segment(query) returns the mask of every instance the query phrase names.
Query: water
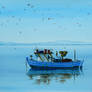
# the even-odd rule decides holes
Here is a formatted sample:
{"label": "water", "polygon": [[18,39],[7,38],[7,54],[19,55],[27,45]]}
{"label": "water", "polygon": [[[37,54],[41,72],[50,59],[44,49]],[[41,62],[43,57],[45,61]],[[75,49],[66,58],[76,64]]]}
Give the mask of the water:
{"label": "water", "polygon": [[[32,49],[35,47],[25,46],[1,46],[0,49],[0,92],[44,92],[42,91],[51,92],[87,92],[92,92],[92,86],[91,88],[92,80],[92,55],[92,47],[90,44],[89,46],[85,45],[78,45],[76,46],[54,46],[46,47],[47,48],[51,48],[57,50],[68,49],[66,50],[70,51],[68,56],[66,57],[73,57],[73,50],[76,49],[77,53],[77,58],[82,60],[84,59],[85,61],[83,66],[83,70],[81,71],[45,71],[45,73],[40,71],[30,71],[30,67],[26,66],[28,67],[26,69],[25,60],[26,56],[30,55],[33,51]],[[45,47],[40,47],[40,48],[44,48]],[[42,74],[43,73],[45,74]]]}

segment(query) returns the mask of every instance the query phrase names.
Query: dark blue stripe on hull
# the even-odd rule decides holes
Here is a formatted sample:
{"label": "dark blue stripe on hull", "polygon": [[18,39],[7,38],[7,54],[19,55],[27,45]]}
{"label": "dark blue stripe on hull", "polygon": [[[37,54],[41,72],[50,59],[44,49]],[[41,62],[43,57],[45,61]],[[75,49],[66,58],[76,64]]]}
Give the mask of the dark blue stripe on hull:
{"label": "dark blue stripe on hull", "polygon": [[[71,67],[45,67],[33,66],[31,65],[30,67],[35,70],[52,70],[61,69],[65,69],[63,70],[68,69],[78,69],[79,67],[79,66]],[[81,69],[82,67],[83,66],[80,67]]]}

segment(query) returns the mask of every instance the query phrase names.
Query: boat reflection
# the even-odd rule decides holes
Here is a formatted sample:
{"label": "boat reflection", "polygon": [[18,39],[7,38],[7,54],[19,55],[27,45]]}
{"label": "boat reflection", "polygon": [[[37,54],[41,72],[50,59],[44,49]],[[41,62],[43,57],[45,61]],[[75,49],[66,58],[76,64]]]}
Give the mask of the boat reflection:
{"label": "boat reflection", "polygon": [[73,77],[74,81],[82,72],[82,71],[78,69],[72,70],[34,70],[30,69],[27,73],[27,74],[30,78],[30,79],[34,81],[35,84],[49,84],[53,81],[60,82],[61,83],[65,83],[68,79],[72,79]]}

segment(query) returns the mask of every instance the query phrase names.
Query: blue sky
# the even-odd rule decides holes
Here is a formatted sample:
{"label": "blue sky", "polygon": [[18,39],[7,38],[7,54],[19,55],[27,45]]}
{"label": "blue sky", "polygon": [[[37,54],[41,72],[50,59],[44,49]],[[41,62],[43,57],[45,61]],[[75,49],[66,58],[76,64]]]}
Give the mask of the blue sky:
{"label": "blue sky", "polygon": [[0,41],[11,42],[18,42],[27,43],[40,42],[44,42],[62,40],[81,41],[88,42],[92,42],[92,0],[0,0]]}

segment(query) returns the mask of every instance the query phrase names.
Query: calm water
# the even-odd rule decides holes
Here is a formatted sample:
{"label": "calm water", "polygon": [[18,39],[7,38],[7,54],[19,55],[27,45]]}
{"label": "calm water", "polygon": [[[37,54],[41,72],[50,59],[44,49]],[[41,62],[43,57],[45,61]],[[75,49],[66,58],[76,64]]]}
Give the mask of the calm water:
{"label": "calm water", "polygon": [[[13,46],[1,46],[0,49],[0,92],[44,92],[42,91],[51,92],[92,92],[92,85],[91,87],[92,81],[92,46],[85,46],[81,45],[79,46],[62,46],[54,47],[56,46],[50,47],[46,47],[47,48],[51,48],[57,50],[62,50],[62,48],[67,50],[70,51],[68,56],[66,57],[70,57],[73,58],[73,50],[76,49],[77,53],[77,58],[83,60],[83,59],[85,60],[84,64],[83,69],[82,71],[77,70],[75,71],[39,71],[30,71],[30,68],[25,66],[25,60],[26,56],[30,55],[33,51],[32,49],[35,47]],[[40,48],[44,48],[45,47],[40,47]]]}

